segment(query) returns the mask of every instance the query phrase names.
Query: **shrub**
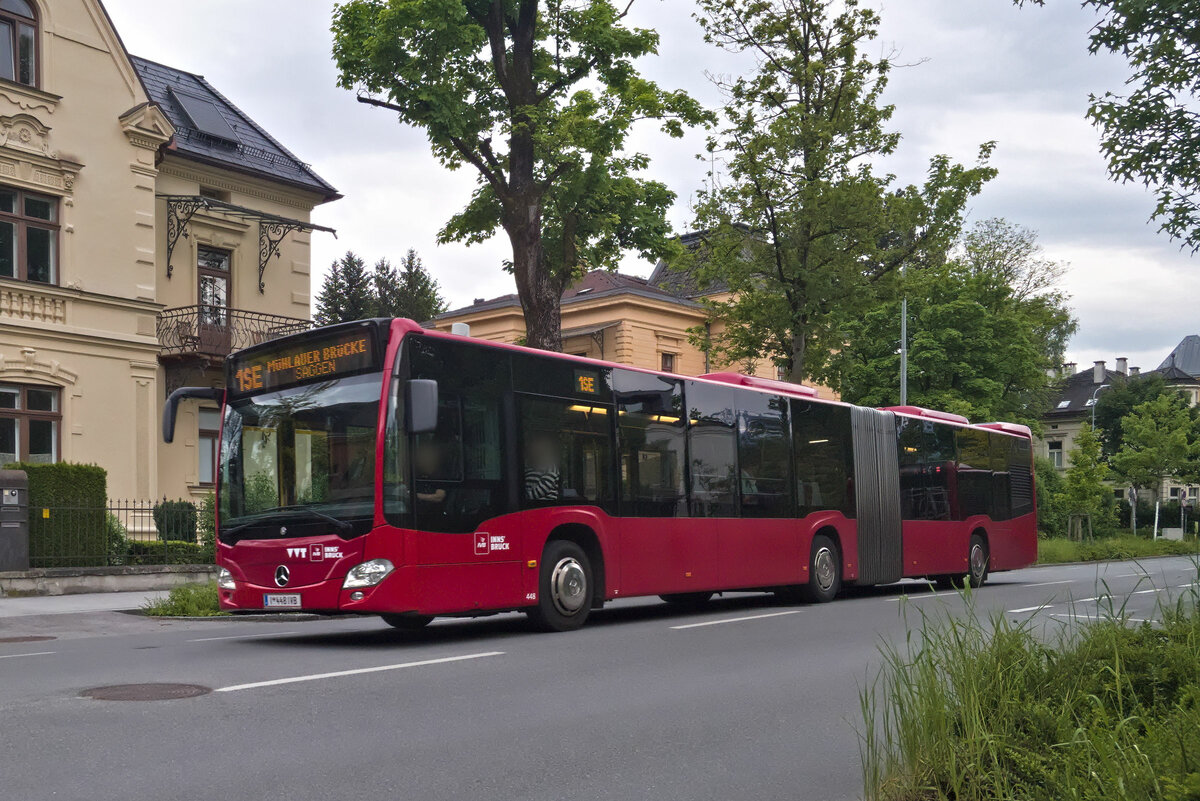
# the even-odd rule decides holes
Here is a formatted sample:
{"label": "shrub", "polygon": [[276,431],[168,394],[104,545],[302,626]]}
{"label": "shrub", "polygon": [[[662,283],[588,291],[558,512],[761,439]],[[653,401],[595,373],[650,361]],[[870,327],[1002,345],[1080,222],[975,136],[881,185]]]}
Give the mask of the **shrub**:
{"label": "shrub", "polygon": [[73,567],[102,566],[108,562],[109,556],[105,510],[107,503],[107,472],[100,466],[61,462],[49,464],[19,463],[6,465],[7,469],[23,470],[29,478],[30,563],[32,567],[69,566]]}
{"label": "shrub", "polygon": [[211,564],[215,561],[212,547],[190,541],[163,541],[130,541],[129,547],[128,565],[199,564]]}
{"label": "shrub", "polygon": [[116,516],[107,512],[105,517],[108,566],[118,566],[127,564],[131,547],[126,528]]}
{"label": "shrub", "polygon": [[1200,543],[1194,540],[1175,541],[1162,539],[1152,540],[1148,537],[1126,535],[1098,538],[1093,541],[1078,542],[1062,538],[1040,539],[1039,544],[1038,562],[1044,564],[1083,561],[1123,560],[1165,555],[1188,555],[1200,553]]}
{"label": "shrub", "polygon": [[218,600],[218,590],[215,580],[202,584],[188,584],[175,587],[170,590],[166,598],[149,602],[142,608],[145,614],[155,616],[178,616],[203,617],[229,614],[220,610]]}
{"label": "shrub", "polygon": [[216,504],[215,493],[210,491],[204,498],[200,504],[198,525],[201,545],[211,549],[215,549],[216,531]]}
{"label": "shrub", "polygon": [[195,543],[197,539],[198,514],[195,504],[188,501],[180,500],[171,501],[163,500],[155,505],[153,512],[154,523],[160,540],[185,541]]}

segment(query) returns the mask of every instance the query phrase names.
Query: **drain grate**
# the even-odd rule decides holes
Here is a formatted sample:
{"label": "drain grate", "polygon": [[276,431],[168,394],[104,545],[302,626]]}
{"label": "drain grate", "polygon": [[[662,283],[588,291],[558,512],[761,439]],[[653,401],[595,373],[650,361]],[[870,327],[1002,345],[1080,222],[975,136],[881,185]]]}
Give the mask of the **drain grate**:
{"label": "drain grate", "polygon": [[39,642],[53,640],[57,638],[53,636],[47,636],[28,635],[22,636],[0,637],[0,644]]}
{"label": "drain grate", "polygon": [[199,685],[172,683],[143,683],[98,687],[83,691],[79,695],[96,700],[119,701],[144,701],[171,700],[201,696],[212,692],[211,688]]}

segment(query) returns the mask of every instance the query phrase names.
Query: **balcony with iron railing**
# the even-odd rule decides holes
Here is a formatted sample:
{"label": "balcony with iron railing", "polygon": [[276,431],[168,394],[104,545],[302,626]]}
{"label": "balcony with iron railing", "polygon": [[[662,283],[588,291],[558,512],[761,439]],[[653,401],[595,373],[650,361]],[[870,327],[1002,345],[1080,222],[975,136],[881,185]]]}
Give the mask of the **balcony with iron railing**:
{"label": "balcony with iron railing", "polygon": [[160,359],[196,357],[218,360],[237,350],[312,328],[311,321],[287,316],[212,305],[197,304],[160,311],[157,321],[157,336],[160,346]]}

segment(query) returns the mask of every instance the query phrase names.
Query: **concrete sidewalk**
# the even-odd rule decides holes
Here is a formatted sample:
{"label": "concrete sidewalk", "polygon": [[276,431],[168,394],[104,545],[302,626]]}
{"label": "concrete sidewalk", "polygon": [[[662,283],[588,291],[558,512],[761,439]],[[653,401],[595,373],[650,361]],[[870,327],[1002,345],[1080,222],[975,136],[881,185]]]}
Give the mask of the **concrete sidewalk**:
{"label": "concrete sidewalk", "polygon": [[130,592],[106,592],[53,596],[6,598],[0,598],[0,619],[18,617],[127,610],[141,608],[147,601],[166,597],[167,591],[134,591]]}

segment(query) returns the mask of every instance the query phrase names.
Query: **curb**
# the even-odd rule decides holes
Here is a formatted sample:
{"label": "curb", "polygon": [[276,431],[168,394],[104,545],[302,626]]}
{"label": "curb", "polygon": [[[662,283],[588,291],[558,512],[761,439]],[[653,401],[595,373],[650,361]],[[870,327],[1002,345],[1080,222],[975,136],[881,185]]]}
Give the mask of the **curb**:
{"label": "curb", "polygon": [[323,620],[341,620],[360,617],[369,617],[369,615],[348,614],[326,615],[310,613],[248,614],[229,614],[202,616],[148,615],[141,609],[128,609],[126,610],[111,610],[127,615],[141,617],[151,620],[212,622],[252,622],[259,623],[282,622],[311,622]]}

